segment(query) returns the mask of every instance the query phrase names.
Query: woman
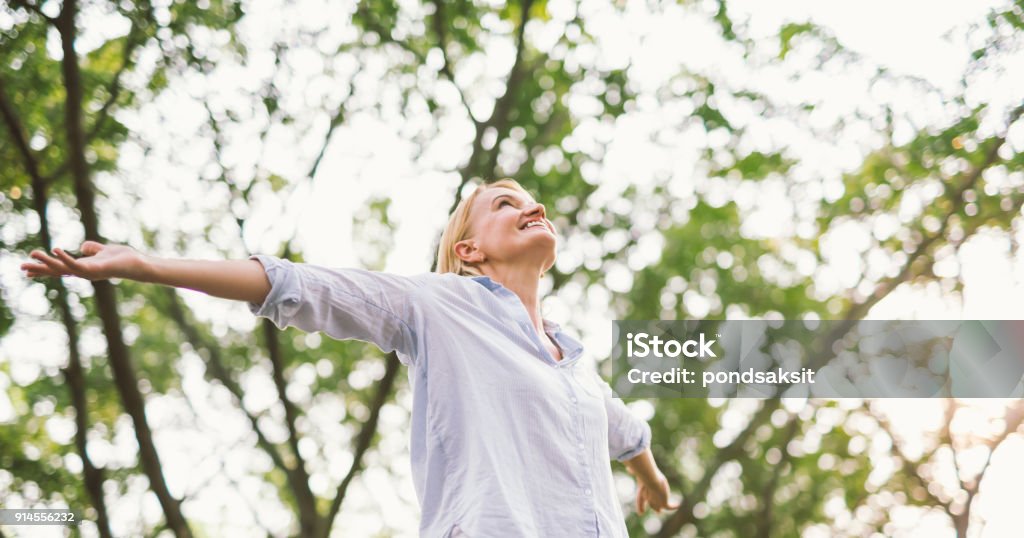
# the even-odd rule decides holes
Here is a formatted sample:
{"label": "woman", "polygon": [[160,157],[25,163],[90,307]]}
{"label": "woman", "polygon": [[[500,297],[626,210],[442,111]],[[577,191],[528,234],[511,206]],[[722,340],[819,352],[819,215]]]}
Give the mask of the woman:
{"label": "woman", "polygon": [[244,261],[167,260],[143,255],[127,246],[84,242],[79,260],[55,248],[56,259],[38,250],[30,254],[37,262],[22,265],[30,277],[72,274],[93,280],[116,277],[188,288],[225,298],[246,301],[253,314],[271,319],[280,329],[291,325],[307,332],[322,331],[334,338],[371,341],[386,352],[394,351],[408,368],[414,396],[411,439],[413,477],[422,512],[422,536],[625,537],[626,530],[612,482],[610,457],[622,461],[638,481],[636,510],[671,508],[668,483],[651,457],[649,425],[633,416],[595,371],[581,362],[582,345],[540,314],[539,279],[555,262],[557,237],[544,209],[515,180],[504,180],[478,187],[451,215],[438,250],[438,271],[409,277],[355,269],[333,269],[257,254]]}

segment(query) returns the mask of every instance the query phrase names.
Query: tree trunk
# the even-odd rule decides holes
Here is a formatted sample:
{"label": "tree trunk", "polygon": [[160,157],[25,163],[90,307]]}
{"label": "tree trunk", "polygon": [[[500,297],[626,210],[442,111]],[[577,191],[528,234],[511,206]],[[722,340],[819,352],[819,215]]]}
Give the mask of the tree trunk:
{"label": "tree trunk", "polygon": [[[82,460],[85,487],[97,512],[97,526],[101,538],[111,538],[111,534],[102,487],[104,476],[103,469],[95,467],[87,451],[88,410],[86,404],[85,385],[75,321],[72,315],[67,297],[67,291],[61,280],[57,280],[55,286],[58,292],[58,304],[69,341],[69,364],[63,371],[70,392],[72,405],[75,410],[75,444]],[[13,105],[8,101],[4,81],[0,78],[0,111],[11,135],[23,157],[25,168],[30,178],[33,192],[33,206],[39,217],[41,244],[47,250],[52,248],[52,237],[49,230],[47,214],[48,199],[46,182],[42,178],[36,159],[26,141],[23,128]]]}
{"label": "tree trunk", "polygon": [[[96,302],[108,348],[108,356],[114,380],[124,408],[131,418],[139,445],[139,454],[141,465],[165,514],[167,525],[178,538],[191,538],[192,534],[180,510],[180,501],[171,495],[163,476],[160,462],[145,414],[144,401],[138,387],[138,382],[121,331],[114,287],[108,280],[93,281]],[[75,49],[77,4],[76,0],[67,0],[56,22],[61,38],[63,54],[62,71],[66,91],[65,120],[68,159],[78,205],[87,240],[105,242],[98,232],[98,221],[94,201],[94,193],[85,156],[85,142],[82,113],[83,92],[80,69]]]}

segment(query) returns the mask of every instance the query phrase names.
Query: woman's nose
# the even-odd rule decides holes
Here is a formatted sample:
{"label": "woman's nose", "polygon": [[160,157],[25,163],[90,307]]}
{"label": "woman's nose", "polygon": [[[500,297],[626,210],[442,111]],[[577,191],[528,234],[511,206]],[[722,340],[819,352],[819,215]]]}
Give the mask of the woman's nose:
{"label": "woman's nose", "polygon": [[532,216],[538,213],[542,216],[546,218],[546,209],[543,204],[539,203],[535,203],[534,205],[527,210],[527,214]]}

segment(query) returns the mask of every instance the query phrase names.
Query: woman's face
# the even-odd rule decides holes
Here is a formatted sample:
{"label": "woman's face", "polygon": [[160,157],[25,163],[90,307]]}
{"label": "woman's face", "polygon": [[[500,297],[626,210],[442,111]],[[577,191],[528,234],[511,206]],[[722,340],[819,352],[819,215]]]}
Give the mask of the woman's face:
{"label": "woman's face", "polygon": [[557,239],[553,225],[547,218],[544,206],[535,202],[527,193],[503,187],[496,187],[481,192],[476,198],[471,209],[469,233],[466,240],[459,242],[471,245],[472,249],[463,247],[463,258],[472,263],[486,262],[494,265],[501,264],[532,266],[540,264],[541,271],[546,271],[554,264]]}

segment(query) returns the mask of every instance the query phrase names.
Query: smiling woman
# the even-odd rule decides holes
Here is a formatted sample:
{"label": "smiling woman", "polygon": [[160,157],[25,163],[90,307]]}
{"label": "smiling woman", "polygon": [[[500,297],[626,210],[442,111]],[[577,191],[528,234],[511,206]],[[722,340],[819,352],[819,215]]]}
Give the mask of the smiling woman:
{"label": "smiling woman", "polygon": [[355,269],[330,268],[257,254],[244,261],[165,260],[141,255],[129,247],[85,242],[80,260],[58,251],[56,260],[37,250],[31,256],[40,262],[22,265],[33,276],[72,274],[92,279],[118,277],[200,290],[215,296],[245,301],[253,314],[270,319],[279,329],[291,326],[307,332],[321,331],[334,338],[366,340],[397,356],[409,368],[414,397],[411,434],[412,471],[422,511],[421,536],[518,536],[627,537],[626,529],[612,479],[610,459],[622,461],[637,478],[636,510],[671,508],[668,484],[649,452],[651,429],[637,418],[585,362],[583,346],[557,324],[540,316],[539,277],[555,263],[557,236],[543,206],[512,179],[479,186],[451,215],[438,251],[438,272],[407,276]]}
{"label": "smiling woman", "polygon": [[[536,228],[548,230],[552,238],[550,247],[542,243],[535,245],[539,249],[551,251],[551,261],[540,271],[541,276],[554,262],[554,226],[546,217],[544,206],[535,202],[529,194],[514,180],[504,179],[479,188],[459,204],[451,216],[441,239],[438,251],[438,272],[475,276],[483,275],[477,264],[484,253],[469,250],[479,241],[474,241],[463,247],[463,254],[456,255],[457,244],[473,234],[483,238],[490,235],[499,225],[496,221],[501,219],[489,217],[504,217],[506,228],[513,226],[520,231]],[[528,213],[522,218],[505,209],[521,209],[527,207]],[[499,253],[513,258],[517,251],[513,244],[508,251]],[[476,215],[477,222],[471,221],[471,215]],[[463,255],[469,258],[464,262]]]}

